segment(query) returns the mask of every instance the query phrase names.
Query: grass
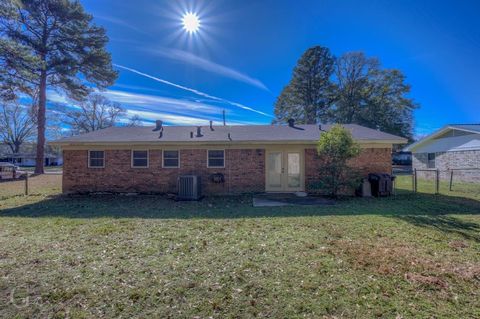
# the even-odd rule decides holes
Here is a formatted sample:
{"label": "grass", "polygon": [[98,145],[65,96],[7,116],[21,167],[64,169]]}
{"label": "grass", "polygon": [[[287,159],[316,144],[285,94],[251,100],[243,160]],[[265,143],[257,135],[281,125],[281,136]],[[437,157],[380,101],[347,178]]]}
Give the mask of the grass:
{"label": "grass", "polygon": [[[0,317],[28,317],[85,318],[98,317],[227,318],[250,317],[400,318],[421,317],[452,318],[474,318],[480,315],[480,185],[458,184],[453,193],[442,187],[440,195],[408,192],[411,182],[404,176],[398,180],[398,193],[395,198],[369,199],[345,199],[332,206],[308,207],[252,208],[250,196],[226,198],[207,198],[200,202],[174,202],[158,196],[121,196],[69,197],[57,196],[60,176],[46,175],[31,178],[33,196],[17,196],[3,182],[0,186]],[[421,180],[422,188],[427,190],[428,182]]]}

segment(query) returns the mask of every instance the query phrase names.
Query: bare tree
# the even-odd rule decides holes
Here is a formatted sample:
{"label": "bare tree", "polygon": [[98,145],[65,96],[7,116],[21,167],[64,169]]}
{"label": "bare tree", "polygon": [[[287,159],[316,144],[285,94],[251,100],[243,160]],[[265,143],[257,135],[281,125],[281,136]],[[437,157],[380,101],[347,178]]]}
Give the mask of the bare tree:
{"label": "bare tree", "polygon": [[13,153],[18,153],[22,144],[26,141],[31,139],[36,136],[36,113],[34,107],[22,105],[16,100],[13,101],[2,101],[0,108],[0,138],[1,142],[7,144]]}
{"label": "bare tree", "polygon": [[129,118],[129,123],[128,121],[127,126],[131,127],[135,127],[142,126],[142,121],[139,115],[134,115],[133,116]]}
{"label": "bare tree", "polygon": [[105,97],[99,94],[92,94],[83,102],[78,105],[78,109],[73,109],[75,110],[65,112],[66,120],[65,122],[71,127],[72,133],[76,134],[81,133],[86,133],[113,126],[117,124],[119,120],[126,115],[126,113],[119,103],[112,102]]}

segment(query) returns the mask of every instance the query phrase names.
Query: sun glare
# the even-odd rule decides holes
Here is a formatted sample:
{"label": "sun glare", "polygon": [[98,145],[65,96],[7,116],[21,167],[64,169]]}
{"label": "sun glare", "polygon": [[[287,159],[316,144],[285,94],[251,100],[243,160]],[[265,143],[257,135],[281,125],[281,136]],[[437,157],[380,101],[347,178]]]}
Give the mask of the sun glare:
{"label": "sun glare", "polygon": [[195,33],[199,30],[200,26],[200,21],[196,13],[189,12],[185,14],[184,15],[182,19],[183,27],[188,33]]}

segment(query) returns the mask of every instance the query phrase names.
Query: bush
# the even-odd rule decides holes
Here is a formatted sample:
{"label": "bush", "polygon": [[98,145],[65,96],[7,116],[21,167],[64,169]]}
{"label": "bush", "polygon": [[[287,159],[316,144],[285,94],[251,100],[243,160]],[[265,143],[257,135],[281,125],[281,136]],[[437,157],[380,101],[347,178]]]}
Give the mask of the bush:
{"label": "bush", "polygon": [[319,173],[320,179],[313,187],[332,197],[337,197],[340,191],[358,186],[361,175],[347,164],[349,160],[359,155],[360,151],[360,146],[354,141],[350,132],[341,125],[335,125],[327,132],[323,132],[321,135],[317,145],[317,151],[322,163],[321,168]]}

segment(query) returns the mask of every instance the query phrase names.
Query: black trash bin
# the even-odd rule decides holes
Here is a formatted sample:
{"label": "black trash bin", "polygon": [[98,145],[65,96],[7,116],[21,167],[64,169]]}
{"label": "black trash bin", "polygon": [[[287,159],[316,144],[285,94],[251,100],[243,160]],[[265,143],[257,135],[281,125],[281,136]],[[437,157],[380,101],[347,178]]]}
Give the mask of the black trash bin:
{"label": "black trash bin", "polygon": [[371,184],[371,190],[372,196],[378,197],[381,196],[390,196],[393,192],[393,182],[395,177],[389,174],[381,173],[371,173],[368,175],[368,179]]}

